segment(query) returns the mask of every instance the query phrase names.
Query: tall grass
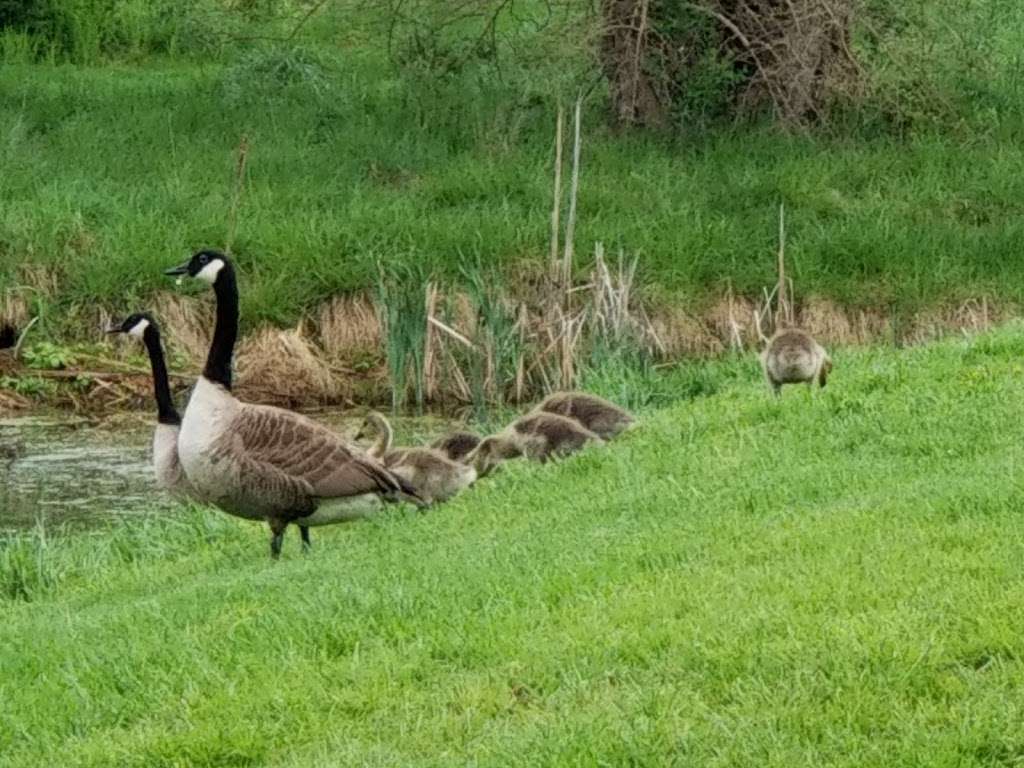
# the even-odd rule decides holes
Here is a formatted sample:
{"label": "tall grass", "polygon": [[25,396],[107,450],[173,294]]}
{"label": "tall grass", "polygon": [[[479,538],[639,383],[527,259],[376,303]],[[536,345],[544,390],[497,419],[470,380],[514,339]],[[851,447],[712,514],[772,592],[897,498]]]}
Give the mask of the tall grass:
{"label": "tall grass", "polygon": [[512,298],[504,294],[500,287],[500,278],[495,272],[487,273],[478,266],[475,270],[463,270],[463,278],[466,289],[465,295],[475,313],[473,338],[475,347],[468,360],[469,384],[474,406],[478,417],[482,417],[490,405],[502,405],[508,399],[518,403],[525,395],[525,369],[528,352],[525,347],[524,308],[517,306]]}
{"label": "tall grass", "polygon": [[425,401],[425,362],[427,331],[427,312],[423,286],[427,284],[426,276],[422,271],[414,268],[397,268],[387,271],[382,266],[378,283],[378,307],[383,316],[381,324],[384,336],[386,358],[392,393],[392,406],[396,409],[405,404],[411,390],[415,406],[421,411]]}

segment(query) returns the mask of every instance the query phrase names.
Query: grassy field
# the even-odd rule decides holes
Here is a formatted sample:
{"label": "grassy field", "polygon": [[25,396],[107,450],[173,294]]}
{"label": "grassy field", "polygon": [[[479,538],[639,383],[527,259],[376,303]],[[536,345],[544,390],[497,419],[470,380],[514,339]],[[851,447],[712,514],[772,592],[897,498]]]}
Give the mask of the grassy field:
{"label": "grassy field", "polygon": [[[206,37],[194,31],[196,2],[183,15],[122,0],[114,17],[96,2],[62,3],[75,17],[68,52],[30,55],[15,34],[0,36],[0,303],[6,290],[29,300],[28,314],[41,317],[31,340],[71,341],[94,336],[96,306],[119,312],[148,304],[167,284],[159,272],[191,248],[225,243],[236,149],[243,134],[250,139],[249,178],[239,211],[235,247],[245,275],[244,322],[287,324],[336,294],[372,288],[379,266],[411,265],[448,283],[464,281],[466,263],[493,268],[511,283],[537,274],[547,255],[555,100],[594,78],[585,50],[521,23],[536,60],[505,59],[501,72],[481,64],[436,81],[388,59],[374,30],[341,33],[366,14],[346,2],[329,3],[291,47],[258,42],[241,45],[211,26]],[[790,271],[801,297],[819,294],[846,306],[902,311],[985,295],[1005,301],[1023,301],[1024,269],[1016,255],[1022,232],[1021,61],[1018,40],[1024,17],[1020,4],[989,0],[984,3],[913,3],[922,10],[863,56],[880,96],[844,125],[795,137],[756,123],[696,123],[665,136],[609,132],[601,87],[586,104],[577,250],[583,270],[595,241],[639,256],[642,296],[699,309],[728,290],[752,296],[773,281],[777,204],[788,205]],[[197,47],[217,31],[216,48]]]}
{"label": "grassy field", "polygon": [[836,374],[816,398],[794,389],[773,403],[749,358],[704,367],[699,388],[690,369],[648,384],[669,397],[702,388],[706,395],[644,410],[641,426],[616,443],[550,467],[510,466],[442,509],[319,532],[312,556],[302,557],[293,533],[280,563],[269,562],[265,530],[202,510],[65,539],[23,534],[0,547],[0,764],[7,766],[534,766],[538,765],[879,766],[1010,766],[1024,760],[1024,639],[1021,490],[1024,327],[1016,326],[986,336],[911,349],[838,350]]}

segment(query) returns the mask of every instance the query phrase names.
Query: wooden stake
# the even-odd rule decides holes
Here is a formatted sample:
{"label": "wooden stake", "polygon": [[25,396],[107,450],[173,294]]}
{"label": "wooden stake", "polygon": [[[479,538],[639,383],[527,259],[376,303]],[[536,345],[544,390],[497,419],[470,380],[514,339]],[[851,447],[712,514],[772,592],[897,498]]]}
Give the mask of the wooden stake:
{"label": "wooden stake", "polygon": [[576,101],[574,112],[574,139],[569,208],[566,226],[562,272],[562,285],[566,306],[568,306],[568,292],[571,287],[572,266],[574,246],[574,237],[576,220],[581,144],[581,117],[582,95]]}
{"label": "wooden stake", "polygon": [[779,327],[781,323],[791,323],[791,314],[788,309],[784,263],[785,249],[785,227],[784,204],[780,202],[779,211],[778,270],[778,279],[777,310],[775,325]]}
{"label": "wooden stake", "polygon": [[550,254],[550,272],[552,280],[558,280],[559,229],[561,201],[561,187],[564,117],[564,108],[560,102],[557,110],[556,129],[554,178],[553,187],[553,199],[551,221]]}

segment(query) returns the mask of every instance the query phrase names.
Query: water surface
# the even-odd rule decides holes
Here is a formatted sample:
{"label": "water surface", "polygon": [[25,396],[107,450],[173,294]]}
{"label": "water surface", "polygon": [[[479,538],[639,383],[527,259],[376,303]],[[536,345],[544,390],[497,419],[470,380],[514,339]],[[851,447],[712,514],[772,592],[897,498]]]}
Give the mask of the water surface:
{"label": "water surface", "polygon": [[[152,419],[141,414],[126,414],[99,422],[59,415],[34,416],[0,419],[0,531],[29,528],[40,520],[49,527],[64,526],[80,528],[135,515],[173,512],[179,507],[156,488],[151,462]],[[394,419],[398,439],[405,444],[418,444],[444,431],[449,424],[443,419],[425,417]],[[325,411],[311,415],[351,440],[363,421],[349,412]]]}

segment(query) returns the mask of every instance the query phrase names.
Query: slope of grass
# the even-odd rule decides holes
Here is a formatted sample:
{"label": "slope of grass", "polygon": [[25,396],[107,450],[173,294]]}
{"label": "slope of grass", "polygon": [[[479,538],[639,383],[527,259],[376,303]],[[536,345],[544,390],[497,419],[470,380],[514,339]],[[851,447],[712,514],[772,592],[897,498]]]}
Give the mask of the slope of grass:
{"label": "slope of grass", "polygon": [[[0,761],[5,766],[663,765],[864,766],[1013,765],[1024,756],[1020,725],[1024,702],[1024,580],[1018,473],[1024,453],[1022,366],[1024,331],[1019,326],[979,338],[908,350],[840,351],[830,387],[812,399],[797,389],[773,403],[748,359],[708,370],[706,396],[646,411],[639,427],[616,443],[550,467],[512,466],[443,508],[424,515],[391,514],[378,522],[319,531],[312,556],[302,558],[292,537],[280,563],[267,561],[265,530],[209,512],[54,541],[26,535],[3,543],[0,577],[8,588],[0,637]],[[692,373],[659,385],[692,391]]]}
{"label": "slope of grass", "polygon": [[[155,291],[169,287],[160,270],[193,247],[224,244],[236,148],[243,133],[251,140],[250,175],[239,213],[235,246],[245,275],[244,316],[248,322],[289,323],[330,295],[372,287],[378,263],[406,263],[456,282],[467,261],[498,268],[513,281],[538,272],[546,257],[549,221],[552,116],[548,106],[510,101],[494,104],[494,94],[433,97],[371,58],[352,51],[326,71],[262,87],[260,61],[231,66],[158,63],[139,68],[6,65],[0,74],[0,289],[33,282],[41,266],[58,280],[35,333],[63,339],[83,335],[83,318],[98,304],[116,312],[147,304]],[[790,272],[802,296],[824,294],[846,305],[909,309],[983,295],[1019,302],[1024,278],[1018,251],[1024,195],[1020,142],[1012,135],[923,135],[903,140],[798,138],[745,127],[674,144],[608,135],[596,107],[587,115],[577,248],[584,262],[594,240],[641,255],[641,280],[651,292],[697,306],[727,289],[753,295],[772,282],[778,202],[788,204]]]}

